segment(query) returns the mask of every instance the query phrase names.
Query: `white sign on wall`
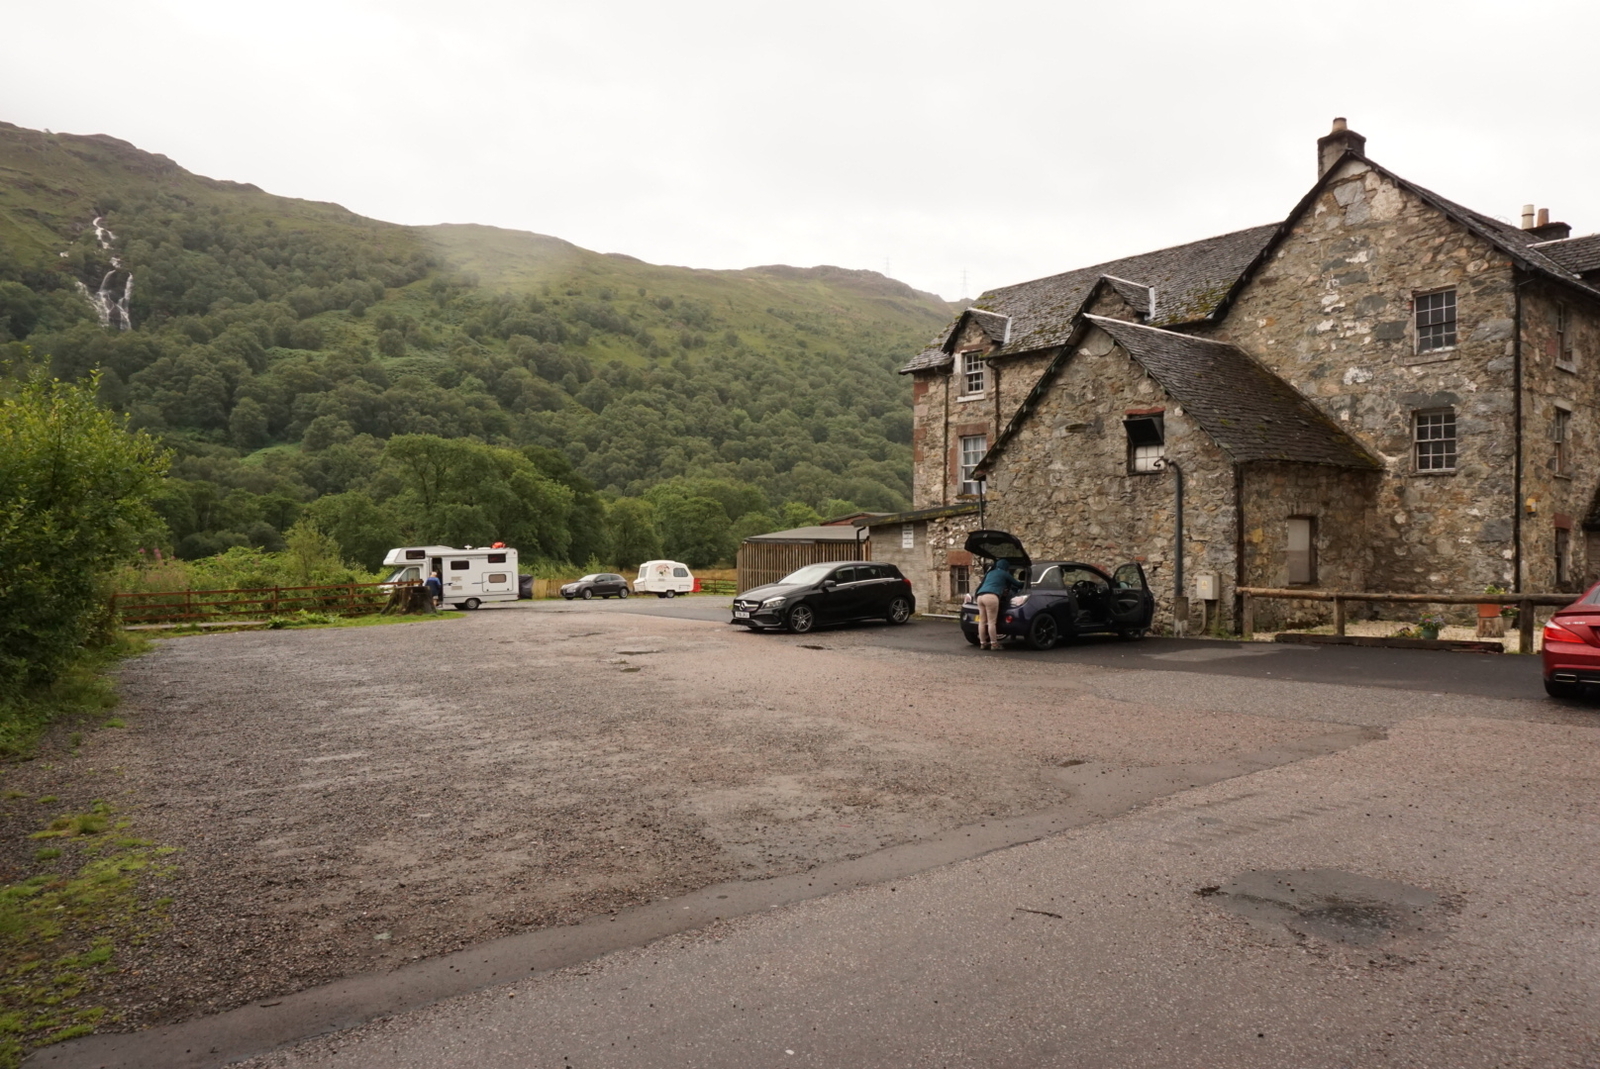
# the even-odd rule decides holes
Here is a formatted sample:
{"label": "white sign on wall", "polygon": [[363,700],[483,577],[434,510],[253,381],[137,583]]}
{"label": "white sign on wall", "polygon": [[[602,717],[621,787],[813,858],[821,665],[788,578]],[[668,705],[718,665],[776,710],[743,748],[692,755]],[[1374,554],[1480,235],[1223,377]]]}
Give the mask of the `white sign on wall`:
{"label": "white sign on wall", "polygon": [[914,548],[915,538],[915,525],[910,523],[902,524],[901,548],[905,550],[909,550]]}

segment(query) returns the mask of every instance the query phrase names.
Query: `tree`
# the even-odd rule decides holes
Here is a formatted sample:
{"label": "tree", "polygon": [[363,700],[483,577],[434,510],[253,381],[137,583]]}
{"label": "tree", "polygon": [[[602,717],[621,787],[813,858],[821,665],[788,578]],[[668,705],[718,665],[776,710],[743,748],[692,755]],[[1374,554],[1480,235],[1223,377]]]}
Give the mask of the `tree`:
{"label": "tree", "polygon": [[346,492],[319,498],[306,507],[305,515],[337,542],[341,558],[369,570],[376,570],[389,550],[405,544],[405,538],[400,522],[391,509],[377,503],[367,494],[359,492]]}
{"label": "tree", "polygon": [[660,558],[662,553],[660,536],[655,524],[653,507],[645,500],[625,498],[613,502],[606,510],[606,531],[613,561],[621,569],[633,569],[645,561]]}
{"label": "tree", "polygon": [[266,411],[259,402],[252,398],[247,397],[240,400],[235,406],[229,418],[229,433],[236,446],[245,451],[251,451],[265,444],[268,439],[268,424]]}
{"label": "tree", "polygon": [[0,402],[0,686],[40,684],[53,680],[91,636],[104,604],[103,579],[116,564],[133,554],[139,538],[160,525],[150,505],[169,461],[165,452],[147,435],[127,431],[124,421],[96,405],[97,378],[76,385],[35,377]]}
{"label": "tree", "polygon": [[719,502],[711,498],[700,496],[687,497],[667,496],[656,506],[658,527],[661,532],[664,550],[671,558],[682,561],[695,568],[702,568],[733,558],[734,552],[731,523]]}

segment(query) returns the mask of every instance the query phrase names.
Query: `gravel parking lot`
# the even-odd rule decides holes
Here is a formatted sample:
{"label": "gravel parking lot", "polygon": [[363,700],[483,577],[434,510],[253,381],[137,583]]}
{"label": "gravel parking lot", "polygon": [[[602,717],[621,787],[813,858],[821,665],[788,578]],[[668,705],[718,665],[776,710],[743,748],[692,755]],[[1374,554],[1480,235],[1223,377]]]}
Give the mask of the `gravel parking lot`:
{"label": "gravel parking lot", "polygon": [[93,733],[75,758],[20,767],[8,782],[24,791],[47,780],[66,806],[105,797],[143,836],[178,848],[171,927],[131,954],[111,999],[127,1027],[184,1019],[358,972],[381,971],[514,932],[574,922],[728,880],[755,880],[792,873],[994,818],[1060,805],[1074,790],[1071,772],[1081,761],[1119,769],[1177,765],[1260,751],[1327,733],[1328,720],[1197,710],[1096,692],[1091,671],[1033,658],[912,653],[875,644],[873,630],[755,636],[710,622],[603,611],[572,613],[508,609],[391,627],[211,635],[171,639],[122,670],[127,730]]}

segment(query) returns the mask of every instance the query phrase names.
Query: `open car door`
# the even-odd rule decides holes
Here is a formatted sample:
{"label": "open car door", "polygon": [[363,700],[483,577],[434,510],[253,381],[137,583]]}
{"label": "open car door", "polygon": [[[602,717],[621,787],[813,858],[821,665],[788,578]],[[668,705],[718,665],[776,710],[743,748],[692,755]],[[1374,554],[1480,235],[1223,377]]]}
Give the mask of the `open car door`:
{"label": "open car door", "polygon": [[1137,630],[1149,627],[1153,616],[1154,599],[1148,588],[1146,578],[1141,565],[1136,562],[1130,562],[1119,566],[1113,574],[1110,612],[1113,623],[1122,630]]}

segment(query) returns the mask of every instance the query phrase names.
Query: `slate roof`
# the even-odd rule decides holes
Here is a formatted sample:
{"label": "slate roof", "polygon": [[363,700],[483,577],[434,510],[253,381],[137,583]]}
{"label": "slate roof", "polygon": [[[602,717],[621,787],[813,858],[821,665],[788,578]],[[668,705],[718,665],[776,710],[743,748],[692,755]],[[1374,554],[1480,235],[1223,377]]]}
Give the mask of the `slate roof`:
{"label": "slate roof", "polygon": [[856,525],[814,525],[750,536],[743,540],[749,542],[800,543],[827,542],[846,542],[857,541],[860,537]]}
{"label": "slate roof", "polygon": [[[1011,317],[1011,333],[1007,351],[1015,354],[1063,344],[1071,334],[1075,318],[1104,276],[1136,309],[1148,313],[1149,289],[1155,289],[1156,310],[1152,322],[1158,325],[1174,325],[1202,320],[1212,312],[1279,227],[1274,223],[1100,264],[990,291],[981,297],[974,308]],[[902,373],[948,365],[952,358],[946,347],[956,327],[950,327],[901,369]]]}
{"label": "slate roof", "polygon": [[1538,250],[1573,273],[1583,274],[1600,270],[1600,233],[1538,244]]}
{"label": "slate roof", "polygon": [[[1371,470],[1382,468],[1380,462],[1295,389],[1235,346],[1116,319],[1087,315],[1082,320],[1105,331],[1145,369],[1184,410],[1235,462],[1282,461]],[[976,470],[985,475],[1024,423],[1071,354],[1070,348],[1053,362]]]}
{"label": "slate roof", "polygon": [[936,506],[906,512],[887,514],[878,514],[852,521],[859,527],[873,527],[900,524],[979,513],[979,506],[977,502],[950,505]]}

